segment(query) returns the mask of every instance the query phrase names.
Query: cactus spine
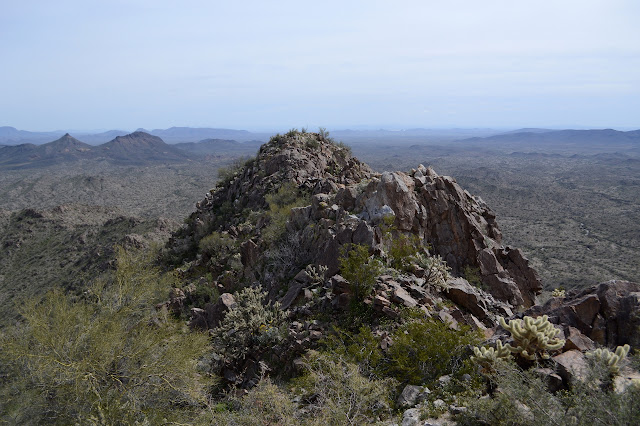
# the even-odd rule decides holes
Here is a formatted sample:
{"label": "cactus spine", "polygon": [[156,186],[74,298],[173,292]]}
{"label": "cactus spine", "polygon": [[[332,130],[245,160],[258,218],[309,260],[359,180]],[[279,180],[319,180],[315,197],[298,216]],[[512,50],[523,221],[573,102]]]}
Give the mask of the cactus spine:
{"label": "cactus spine", "polygon": [[517,353],[529,360],[535,360],[539,356],[544,359],[548,359],[550,357],[547,351],[558,350],[564,346],[566,340],[555,338],[560,331],[557,329],[548,321],[548,316],[544,315],[542,317],[534,318],[526,316],[521,320],[520,319],[510,320],[508,324],[501,316],[499,320],[502,327],[511,333],[516,346],[511,348],[512,352]]}

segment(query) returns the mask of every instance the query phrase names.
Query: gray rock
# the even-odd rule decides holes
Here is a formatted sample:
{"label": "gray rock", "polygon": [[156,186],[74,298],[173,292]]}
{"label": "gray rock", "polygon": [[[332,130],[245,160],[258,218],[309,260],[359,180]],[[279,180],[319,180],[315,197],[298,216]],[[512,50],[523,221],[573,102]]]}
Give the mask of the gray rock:
{"label": "gray rock", "polygon": [[449,281],[448,280],[449,287],[447,291],[447,297],[455,303],[465,308],[481,320],[482,320],[488,317],[487,305],[479,290],[472,286],[463,278],[455,278]]}
{"label": "gray rock", "polygon": [[586,377],[587,373],[587,363],[585,357],[581,352],[574,350],[570,350],[552,358],[556,364],[559,375],[568,383],[575,379],[583,381]]}
{"label": "gray rock", "polygon": [[409,409],[404,412],[402,421],[401,425],[404,426],[416,426],[420,424],[420,413],[419,409],[415,408],[411,408],[413,409]]}
{"label": "gray rock", "polygon": [[403,390],[397,401],[398,405],[402,407],[410,407],[416,404],[418,397],[422,391],[422,387],[413,385],[407,385]]}

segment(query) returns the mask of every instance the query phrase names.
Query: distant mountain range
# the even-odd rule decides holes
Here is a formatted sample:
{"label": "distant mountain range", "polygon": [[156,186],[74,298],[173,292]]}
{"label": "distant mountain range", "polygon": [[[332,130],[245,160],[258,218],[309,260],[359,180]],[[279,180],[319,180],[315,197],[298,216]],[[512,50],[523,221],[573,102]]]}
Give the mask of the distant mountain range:
{"label": "distant mountain range", "polygon": [[[240,142],[253,140],[268,141],[271,133],[254,133],[244,130],[208,128],[173,127],[168,129],[156,129],[152,130],[138,129],[137,131],[160,137],[167,143],[176,143],[197,142],[206,139],[231,139]],[[88,144],[96,145],[110,141],[119,136],[125,136],[131,132],[120,130],[112,130],[97,133],[60,131],[44,132],[31,132],[6,126],[0,128],[0,145],[15,145],[29,143],[40,145],[61,137],[67,133],[73,133],[74,137]]]}
{"label": "distant mountain range", "polygon": [[640,143],[640,130],[626,131],[619,131],[611,129],[577,130],[560,130],[538,129],[522,129],[518,131],[514,131],[486,137],[475,137],[462,140],[464,142],[500,143],[504,142],[513,143],[540,144],[584,145],[611,144],[629,143],[636,144]]}
{"label": "distant mountain range", "polygon": [[84,160],[103,161],[125,165],[140,165],[156,163],[169,163],[193,161],[204,158],[203,155],[243,155],[255,153],[259,144],[255,143],[244,143],[231,140],[223,140],[209,139],[196,143],[192,142],[170,145],[164,142],[162,138],[141,131],[137,131],[128,135],[118,136],[106,143],[96,146],[85,143],[75,138],[68,133],[54,141],[39,145],[30,143],[0,147],[0,168],[19,168],[42,167],[54,164]]}

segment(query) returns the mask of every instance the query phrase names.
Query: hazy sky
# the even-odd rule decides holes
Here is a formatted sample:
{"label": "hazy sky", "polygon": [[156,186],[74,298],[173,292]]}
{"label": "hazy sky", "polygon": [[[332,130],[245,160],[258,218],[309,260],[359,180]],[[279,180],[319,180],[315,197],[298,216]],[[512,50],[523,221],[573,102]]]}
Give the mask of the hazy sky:
{"label": "hazy sky", "polygon": [[640,127],[640,2],[636,0],[534,0],[308,1],[248,1],[24,0],[0,0],[0,124],[31,130],[164,128],[174,126],[217,127],[279,130],[302,126],[336,128],[363,126],[394,128],[419,127]]}

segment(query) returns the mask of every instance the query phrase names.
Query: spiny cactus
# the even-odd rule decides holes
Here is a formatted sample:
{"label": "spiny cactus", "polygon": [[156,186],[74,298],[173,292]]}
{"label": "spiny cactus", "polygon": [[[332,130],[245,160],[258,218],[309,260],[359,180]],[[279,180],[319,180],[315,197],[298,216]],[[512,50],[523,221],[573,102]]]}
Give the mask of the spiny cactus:
{"label": "spiny cactus", "polygon": [[305,269],[305,273],[312,283],[320,283],[324,282],[326,274],[328,267],[323,265],[319,265],[317,269],[312,265],[308,265]]}
{"label": "spiny cactus", "polygon": [[552,293],[552,297],[561,298],[565,298],[566,296],[566,292],[564,289],[556,288],[555,288]]}
{"label": "spiny cactus", "polygon": [[630,345],[626,344],[623,346],[617,346],[615,353],[606,348],[600,348],[596,349],[585,354],[587,357],[606,364],[608,368],[611,375],[616,375],[619,373],[620,367],[619,363],[626,357],[630,349]]}
{"label": "spiny cactus", "polygon": [[518,353],[523,357],[529,360],[534,360],[539,356],[544,359],[549,359],[548,351],[558,350],[564,346],[566,340],[555,338],[560,331],[555,328],[548,320],[547,314],[541,317],[535,318],[525,316],[521,321],[520,319],[510,320],[508,325],[504,319],[500,316],[499,321],[502,327],[511,333],[516,346],[511,348],[511,352]]}
{"label": "spiny cactus", "polygon": [[471,358],[472,361],[486,369],[491,369],[492,367],[498,359],[507,359],[511,357],[511,352],[513,348],[508,343],[504,345],[498,340],[495,348],[491,347],[473,347],[474,354]]}

